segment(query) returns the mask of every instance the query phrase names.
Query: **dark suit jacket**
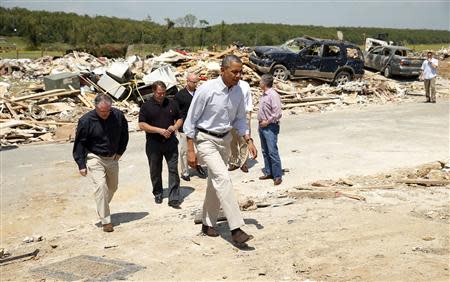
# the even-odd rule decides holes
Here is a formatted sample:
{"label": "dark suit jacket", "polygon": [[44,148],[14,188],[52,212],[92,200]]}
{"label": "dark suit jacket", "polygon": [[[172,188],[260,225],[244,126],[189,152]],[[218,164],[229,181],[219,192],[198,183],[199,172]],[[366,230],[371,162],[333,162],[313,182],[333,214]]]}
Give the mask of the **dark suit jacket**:
{"label": "dark suit jacket", "polygon": [[[175,98],[174,99],[178,104],[179,109],[181,113],[181,117],[185,120],[193,97],[192,96],[188,91],[186,88],[184,88],[175,94]],[[182,128],[182,127],[178,130],[183,133]]]}

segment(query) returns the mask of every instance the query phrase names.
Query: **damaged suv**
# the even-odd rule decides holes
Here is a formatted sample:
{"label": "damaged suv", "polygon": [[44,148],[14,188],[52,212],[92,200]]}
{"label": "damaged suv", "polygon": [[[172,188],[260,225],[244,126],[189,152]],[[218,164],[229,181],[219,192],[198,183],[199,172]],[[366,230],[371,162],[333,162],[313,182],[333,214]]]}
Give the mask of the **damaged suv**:
{"label": "damaged suv", "polygon": [[298,78],[313,78],[335,83],[336,84],[342,84],[357,78],[361,78],[364,73],[364,58],[362,53],[358,46],[344,41],[329,40],[317,39],[309,37],[300,37],[288,41],[280,46],[260,46],[255,48],[250,58],[250,65],[261,73],[271,73],[277,78],[283,80]]}

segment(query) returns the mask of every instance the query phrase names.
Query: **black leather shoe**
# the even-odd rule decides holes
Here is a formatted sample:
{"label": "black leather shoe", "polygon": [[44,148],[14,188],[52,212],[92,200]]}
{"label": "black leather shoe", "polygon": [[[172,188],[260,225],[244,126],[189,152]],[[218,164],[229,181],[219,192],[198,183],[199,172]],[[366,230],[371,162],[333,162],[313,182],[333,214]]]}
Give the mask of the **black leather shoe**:
{"label": "black leather shoe", "polygon": [[205,177],[207,176],[205,170],[199,165],[197,165],[196,169],[198,173],[201,177]]}
{"label": "black leather shoe", "polygon": [[181,179],[185,180],[186,181],[190,181],[190,176],[189,175],[185,176],[186,175],[181,175]]}
{"label": "black leather shoe", "polygon": [[180,208],[180,204],[182,204],[178,201],[176,200],[172,200],[168,202],[168,205],[172,207],[177,209]]}
{"label": "black leather shoe", "polygon": [[162,194],[158,194],[156,195],[155,196],[155,203],[160,204],[163,202],[163,196]]}
{"label": "black leather shoe", "polygon": [[219,235],[216,230],[212,227],[202,224],[202,232],[203,234],[211,237],[215,237],[219,236]]}

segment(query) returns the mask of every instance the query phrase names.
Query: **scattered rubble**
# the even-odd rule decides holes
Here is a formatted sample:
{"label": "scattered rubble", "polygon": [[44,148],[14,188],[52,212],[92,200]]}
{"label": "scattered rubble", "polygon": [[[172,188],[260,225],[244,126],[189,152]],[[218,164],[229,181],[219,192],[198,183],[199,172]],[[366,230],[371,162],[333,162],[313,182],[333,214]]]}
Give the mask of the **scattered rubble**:
{"label": "scattered rubble", "polygon": [[[65,142],[73,139],[77,121],[81,115],[94,108],[93,101],[97,93],[109,93],[115,100],[115,106],[123,111],[130,123],[129,127],[131,131],[138,130],[137,121],[140,106],[151,94],[151,84],[157,80],[163,80],[168,86],[168,96],[171,88],[175,91],[186,84],[186,73],[196,73],[203,81],[217,77],[220,73],[220,59],[227,54],[233,53],[241,58],[244,63],[243,79],[249,82],[252,88],[253,100],[256,110],[261,92],[259,88],[260,76],[248,66],[250,51],[238,49],[234,45],[220,53],[203,50],[189,54],[171,50],[160,55],[142,59],[137,56],[117,59],[97,58],[89,54],[75,51],[62,57],[55,58],[48,56],[34,60],[24,59],[0,59],[0,73],[3,77],[0,86],[0,145],[5,146],[35,142]],[[284,109],[296,114],[292,109],[307,112],[318,112],[356,104],[400,102],[423,95],[423,82],[401,83],[366,70],[364,79],[347,83],[343,85],[335,86],[312,80],[288,81],[276,80],[275,89],[280,93]],[[449,87],[443,82],[442,87]]]}

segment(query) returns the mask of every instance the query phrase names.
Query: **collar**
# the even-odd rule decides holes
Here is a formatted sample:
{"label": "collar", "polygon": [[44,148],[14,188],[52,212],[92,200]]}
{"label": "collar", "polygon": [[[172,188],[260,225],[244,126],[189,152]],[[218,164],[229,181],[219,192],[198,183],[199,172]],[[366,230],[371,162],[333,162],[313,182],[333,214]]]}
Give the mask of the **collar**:
{"label": "collar", "polygon": [[226,86],[226,85],[223,80],[222,76],[221,75],[218,79],[218,82],[221,88],[227,92],[229,92],[233,90],[236,85],[231,87]]}
{"label": "collar", "polygon": [[156,101],[157,100],[153,98],[155,97],[151,97],[149,101],[151,101],[151,103],[156,105],[163,106],[167,105],[168,101],[168,98],[166,97],[164,97],[163,102],[161,104]]}

